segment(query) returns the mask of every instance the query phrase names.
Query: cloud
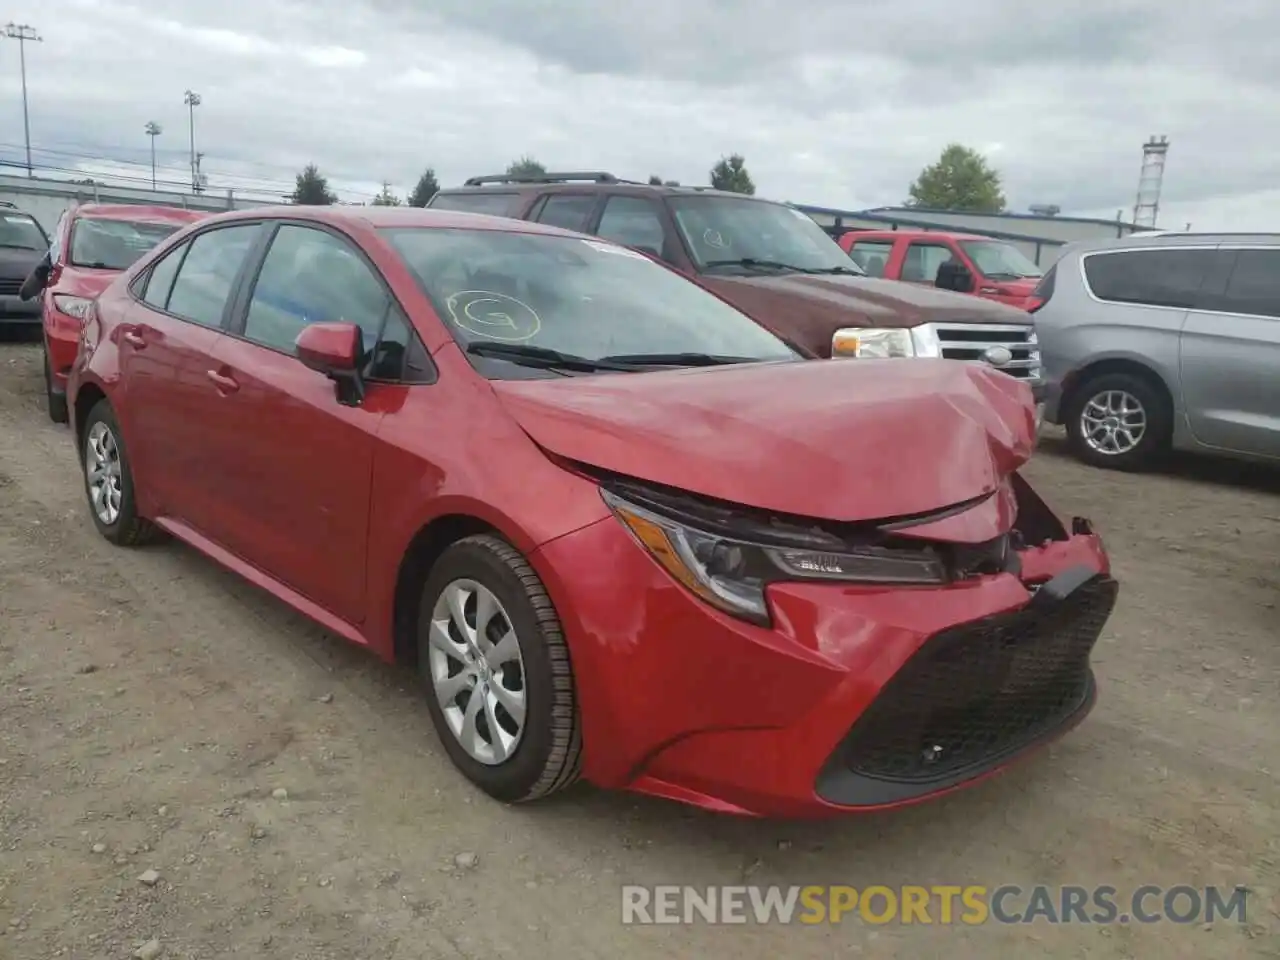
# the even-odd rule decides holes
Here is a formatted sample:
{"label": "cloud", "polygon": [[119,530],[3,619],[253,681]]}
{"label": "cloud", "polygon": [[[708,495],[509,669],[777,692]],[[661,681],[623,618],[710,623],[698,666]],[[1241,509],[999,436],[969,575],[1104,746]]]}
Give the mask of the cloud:
{"label": "cloud", "polygon": [[[1159,132],[1171,138],[1162,209],[1171,224],[1256,230],[1280,222],[1280,81],[1269,39],[1280,31],[1280,5],[1270,0],[1233,0],[1228,4],[1135,0],[1044,6],[1005,0],[972,0],[961,7],[935,0],[650,0],[642,6],[568,0],[436,0],[430,5],[407,0],[260,0],[256,5],[217,5],[188,0],[11,0],[9,15],[41,28],[46,42],[27,48],[33,146],[41,166],[121,171],[150,181],[146,121],[164,124],[156,145],[160,179],[189,180],[187,88],[203,96],[195,115],[196,146],[213,187],[237,186],[273,198],[290,190],[294,172],[314,161],[347,199],[369,198],[385,178],[403,193],[427,165],[448,185],[530,153],[548,166],[702,182],[721,154],[741,152],[763,196],[847,208],[900,203],[913,176],[952,140],[982,148],[1002,173],[1012,208],[1055,202],[1067,213],[1114,215],[1132,209],[1144,139]],[[16,57],[0,59],[0,102],[15,112],[1,128],[0,156],[12,162],[22,154]]]}

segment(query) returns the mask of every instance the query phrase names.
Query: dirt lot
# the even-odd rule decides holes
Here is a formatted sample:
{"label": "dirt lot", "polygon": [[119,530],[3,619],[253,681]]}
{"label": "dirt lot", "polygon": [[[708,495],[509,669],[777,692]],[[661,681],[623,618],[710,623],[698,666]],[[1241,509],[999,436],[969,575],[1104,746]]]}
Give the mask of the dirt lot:
{"label": "dirt lot", "polygon": [[[709,817],[674,805],[580,789],[549,805],[509,810],[490,802],[455,775],[438,744],[412,678],[348,647],[180,545],[126,552],[109,546],[92,531],[68,434],[46,420],[36,346],[0,342],[0,958],[123,958],[154,937],[167,957],[345,958],[661,958],[1000,957],[1193,958],[1280,957],[1280,612],[1280,481],[1275,474],[1201,461],[1150,479],[1093,472],[1063,458],[1051,440],[1029,473],[1061,510],[1093,516],[1112,549],[1123,597],[1096,656],[1102,699],[1091,719],[1056,747],[979,789],[905,812],[813,826]],[[621,926],[620,886],[625,883],[734,884],[765,884],[1111,884],[1125,895],[1143,883],[1249,886],[1248,924],[876,926],[850,920],[838,926]],[[152,887],[137,880],[148,869],[160,874]]]}

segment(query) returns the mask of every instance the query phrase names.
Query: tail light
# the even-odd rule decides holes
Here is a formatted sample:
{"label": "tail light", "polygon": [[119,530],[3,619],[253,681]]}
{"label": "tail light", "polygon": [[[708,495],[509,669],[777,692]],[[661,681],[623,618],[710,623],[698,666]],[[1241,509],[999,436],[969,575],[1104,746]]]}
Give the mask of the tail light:
{"label": "tail light", "polygon": [[1056,263],[1043,275],[1026,302],[1025,309],[1032,313],[1037,312],[1047,304],[1053,295],[1056,278]]}

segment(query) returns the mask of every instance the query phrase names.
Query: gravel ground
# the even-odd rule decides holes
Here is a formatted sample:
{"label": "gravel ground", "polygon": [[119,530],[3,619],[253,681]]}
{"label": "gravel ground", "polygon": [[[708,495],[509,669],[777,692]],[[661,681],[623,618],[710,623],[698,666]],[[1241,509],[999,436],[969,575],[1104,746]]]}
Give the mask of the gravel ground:
{"label": "gravel ground", "polygon": [[[977,789],[903,812],[815,825],[716,818],[667,803],[579,788],[545,806],[505,809],[472,789],[448,766],[411,675],[379,664],[178,544],[130,551],[109,547],[91,528],[69,437],[45,418],[37,345],[0,341],[0,958],[127,958],[134,954],[192,958],[619,958],[626,960],[949,957],[1196,958],[1280,957],[1280,648],[1279,614],[1280,478],[1267,471],[1204,461],[1184,463],[1159,476],[1134,477],[1089,470],[1067,459],[1051,435],[1028,474],[1061,511],[1092,516],[1112,551],[1123,597],[1096,654],[1102,699],[1092,717],[1054,748]],[[1248,886],[1248,923],[1134,925],[870,925],[622,926],[622,883],[736,884],[765,884],[1111,884],[1125,895],[1143,883]]]}

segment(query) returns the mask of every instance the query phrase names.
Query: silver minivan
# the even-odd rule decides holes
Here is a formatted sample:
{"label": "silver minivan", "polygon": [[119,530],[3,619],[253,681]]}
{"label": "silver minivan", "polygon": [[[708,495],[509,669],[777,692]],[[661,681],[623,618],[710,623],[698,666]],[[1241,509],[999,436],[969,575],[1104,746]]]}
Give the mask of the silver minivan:
{"label": "silver minivan", "polygon": [[1136,470],[1170,448],[1263,459],[1280,459],[1280,235],[1153,233],[1069,245],[1041,281],[1032,302],[1046,385],[1045,421],[1066,426],[1071,449],[1081,460],[1102,467]]}

